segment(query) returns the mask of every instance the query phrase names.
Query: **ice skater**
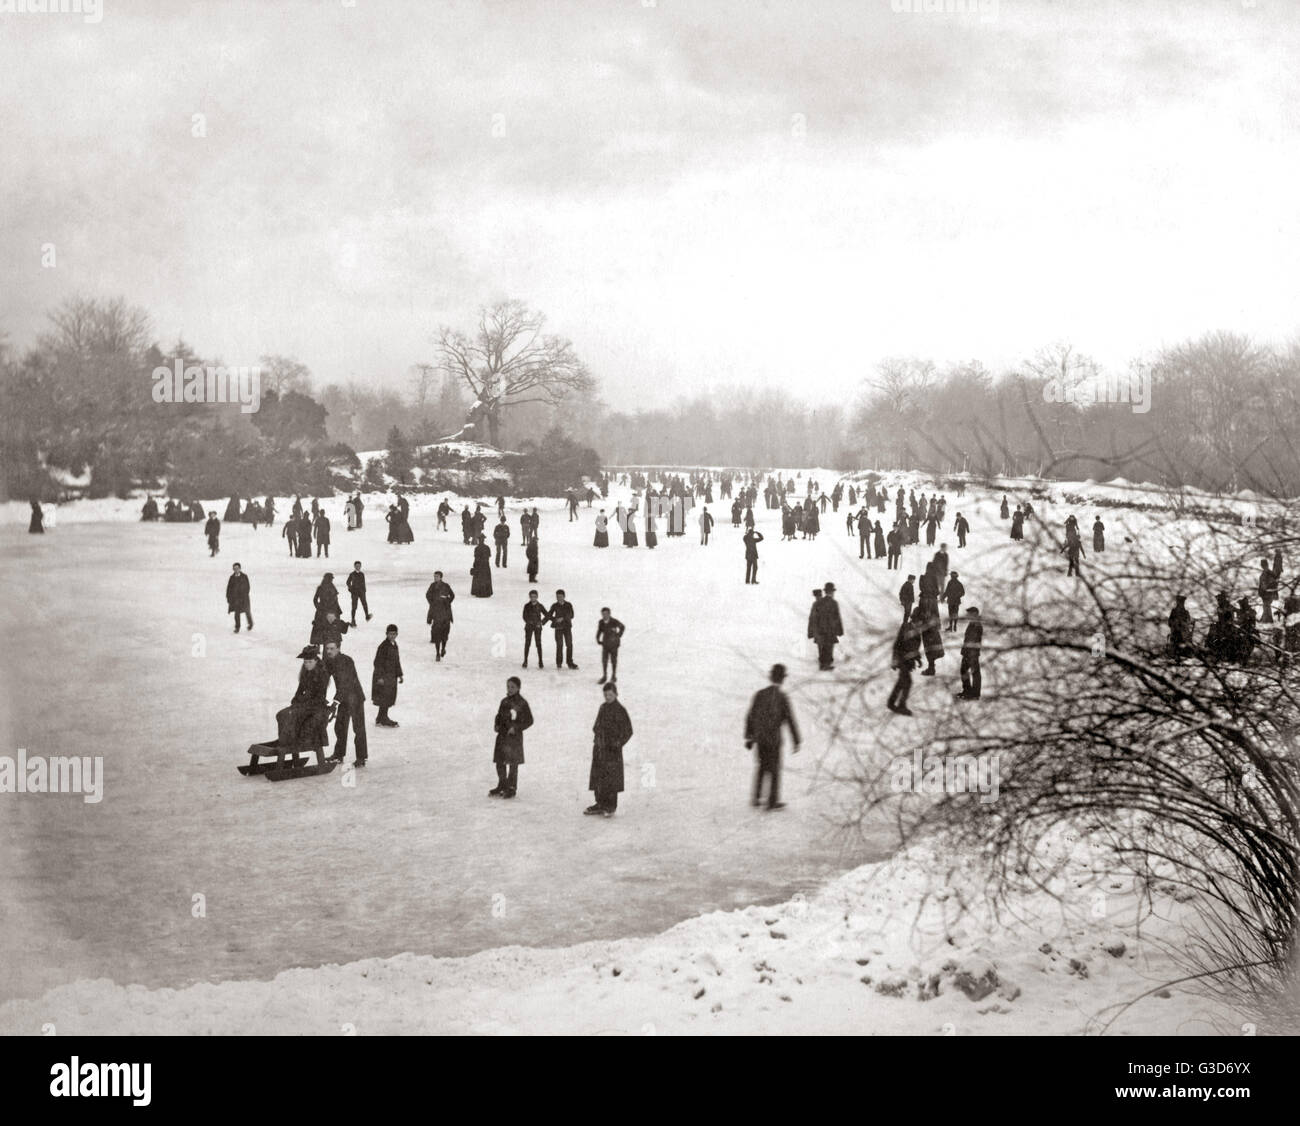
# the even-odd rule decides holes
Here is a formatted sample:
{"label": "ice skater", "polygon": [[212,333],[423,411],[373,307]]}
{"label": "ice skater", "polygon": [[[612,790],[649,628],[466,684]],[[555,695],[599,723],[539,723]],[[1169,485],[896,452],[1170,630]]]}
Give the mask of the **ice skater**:
{"label": "ice skater", "polygon": [[612,683],[616,682],[618,657],[622,637],[626,628],[619,620],[612,618],[610,607],[602,607],[596,630],[596,643],[601,646],[602,676],[598,683],[604,685],[607,679]]}
{"label": "ice skater", "polygon": [[617,686],[611,681],[605,684],[603,690],[604,701],[600,707],[593,728],[594,739],[588,787],[594,793],[595,803],[584,810],[584,814],[611,817],[617,810],[619,793],[624,790],[624,772],[623,749],[634,733],[627,711],[618,700]]}
{"label": "ice skater", "polygon": [[513,676],[507,679],[506,696],[500,701],[494,721],[496,736],[493,757],[499,784],[488,792],[490,797],[515,798],[517,789],[518,766],[524,762],[523,732],[534,723],[529,703],[520,694],[521,680]]}
{"label": "ice skater", "polygon": [[785,665],[774,664],[769,675],[770,684],[755,694],[746,717],[744,734],[745,748],[756,750],[757,763],[751,804],[756,807],[762,804],[764,778],[769,779],[767,809],[774,810],[784,808],[779,796],[781,764],[782,728],[788,724],[793,741],[793,753],[799,752],[801,740],[791,705],[781,687],[786,677]]}
{"label": "ice skater", "polygon": [[227,583],[226,594],[228,612],[235,615],[234,632],[239,634],[241,626],[241,614],[246,618],[249,631],[253,630],[253,621],[251,615],[249,577],[243,572],[240,563],[234,563]]}
{"label": "ice skater", "polygon": [[386,636],[377,648],[373,664],[371,700],[378,709],[375,725],[395,728],[400,725],[389,717],[389,709],[396,704],[397,685],[404,682],[397,639],[399,630],[395,624],[389,624],[386,628]]}

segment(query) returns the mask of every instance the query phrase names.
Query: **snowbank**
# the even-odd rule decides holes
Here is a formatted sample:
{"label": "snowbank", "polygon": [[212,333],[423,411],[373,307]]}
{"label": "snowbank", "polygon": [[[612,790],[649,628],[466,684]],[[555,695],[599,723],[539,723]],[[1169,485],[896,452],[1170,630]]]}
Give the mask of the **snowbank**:
{"label": "snowbank", "polygon": [[[96,979],[56,988],[39,998],[0,1005],[0,1033],[35,1034],[51,1023],[59,1034],[275,1034],[546,1033],[630,1035],[717,1032],[737,1034],[1078,1034],[1098,1032],[1114,1016],[1110,1034],[1194,1034],[1238,1032],[1247,1018],[1164,982],[1183,975],[1160,946],[1176,937],[1185,905],[1156,889],[1156,918],[1144,921],[1140,940],[1131,931],[1138,898],[1132,879],[1088,884],[1086,863],[1072,869],[1074,880],[1088,894],[1026,897],[1009,904],[1017,926],[996,923],[988,910],[955,911],[954,904],[971,893],[963,872],[937,883],[933,874],[952,863],[917,850],[892,861],[858,867],[807,898],[798,895],[784,904],[700,915],[651,938],[588,943],[559,949],[499,948],[461,959],[403,955],[280,973],[273,979],[153,990]],[[1094,909],[1099,893],[1107,905],[1103,914]],[[1125,1003],[1155,991],[1121,1013]]]}

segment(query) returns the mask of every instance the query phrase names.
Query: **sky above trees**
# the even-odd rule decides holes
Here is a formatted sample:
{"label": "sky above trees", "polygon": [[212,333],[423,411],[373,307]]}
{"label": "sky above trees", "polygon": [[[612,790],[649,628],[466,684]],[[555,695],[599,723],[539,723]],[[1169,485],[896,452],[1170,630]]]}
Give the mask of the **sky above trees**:
{"label": "sky above trees", "polygon": [[7,14],[0,37],[5,106],[0,327],[20,349],[34,342],[48,311],[71,295],[122,296],[151,310],[161,339],[181,337],[230,364],[251,364],[267,352],[299,357],[321,385],[353,381],[405,390],[412,364],[435,361],[438,325],[471,328],[479,305],[516,297],[547,313],[547,329],[569,339],[614,408],[652,407],[711,385],[792,385],[809,399],[848,398],[883,357],[905,353],[1009,367],[1049,341],[1068,340],[1111,366],[1218,327],[1280,342],[1293,336],[1300,264],[1296,179],[1300,4],[1001,1],[995,17],[894,12],[887,0],[781,3],[596,0],[585,3],[185,3],[108,0],[98,25],[71,15]]}

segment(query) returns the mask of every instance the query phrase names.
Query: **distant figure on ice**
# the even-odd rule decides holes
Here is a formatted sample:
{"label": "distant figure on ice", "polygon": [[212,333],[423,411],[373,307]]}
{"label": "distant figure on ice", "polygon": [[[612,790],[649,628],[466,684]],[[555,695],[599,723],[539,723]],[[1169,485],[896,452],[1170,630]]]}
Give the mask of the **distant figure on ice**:
{"label": "distant figure on ice", "polygon": [[479,534],[474,551],[474,559],[470,572],[472,580],[471,593],[473,597],[487,598],[492,596],[493,590],[491,570],[492,556],[491,549],[487,546],[483,536]]}
{"label": "distant figure on ice", "polygon": [[1003,494],[1000,507],[1000,517],[1004,520],[1008,519],[1009,515],[1009,509],[1007,496]]}
{"label": "distant figure on ice", "polygon": [[620,621],[612,617],[610,608],[603,606],[596,630],[596,643],[601,647],[602,667],[602,676],[598,683],[604,685],[607,679],[614,683],[617,679],[618,653],[625,627]]}
{"label": "distant figure on ice", "polygon": [[1176,662],[1193,651],[1193,619],[1185,604],[1186,596],[1178,595],[1168,618],[1169,632],[1169,652]]}
{"label": "distant figure on ice", "polygon": [[368,608],[366,585],[366,580],[361,561],[355,561],[353,571],[349,573],[345,585],[350,595],[351,605],[351,626],[357,626],[356,615],[358,604],[362,607],[367,621],[371,620],[372,615]]}
{"label": "distant figure on ice", "polygon": [[887,702],[887,708],[897,714],[912,715],[907,705],[912,683],[912,669],[920,665],[920,635],[914,622],[909,619],[900,624],[894,643],[892,654],[892,667],[898,670],[898,676]]}
{"label": "distant figure on ice", "polygon": [[426,591],[426,600],[429,606],[426,622],[431,626],[430,642],[436,645],[435,656],[437,662],[445,656],[450,627],[453,621],[452,603],[455,597],[453,590],[443,579],[443,572],[435,571],[433,581]]}
{"label": "distant figure on ice", "polygon": [[[31,513],[29,524],[29,534],[44,534],[44,519],[42,507],[37,500],[33,499],[30,502]],[[214,549],[211,554],[215,556],[216,550]],[[213,518],[215,518],[215,513],[213,513]]]}
{"label": "distant figure on ice", "polygon": [[371,700],[379,710],[375,721],[377,726],[398,727],[398,723],[389,717],[389,708],[395,705],[397,694],[397,685],[403,682],[403,674],[397,641],[399,627],[390,623],[386,628],[385,640],[380,643],[376,651],[373,664]]}
{"label": "distant figure on ice", "polygon": [[[856,524],[859,541],[859,559],[872,559],[872,539],[873,525],[865,507],[857,515]],[[850,529],[852,529],[854,522],[853,514],[850,509],[849,515]]]}
{"label": "distant figure on ice", "polygon": [[608,520],[602,508],[595,519],[595,531],[593,545],[597,548],[607,548],[609,543],[608,530]]}
{"label": "distant figure on ice", "polygon": [[334,683],[336,701],[338,705],[335,723],[335,750],[332,758],[340,762],[344,761],[349,724],[352,728],[357,768],[365,766],[367,761],[367,743],[364,719],[365,694],[352,658],[340,652],[338,641],[330,641],[324,645],[325,665]]}
{"label": "distant figure on ice", "polygon": [[157,504],[155,500],[152,496],[148,496],[142,510],[141,521],[157,521],[159,518],[159,512]]}
{"label": "distant figure on ice", "polygon": [[344,508],[346,531],[356,530],[356,511],[351,496],[345,501]]}
{"label": "distant figure on ice", "polygon": [[1281,570],[1281,553],[1279,548],[1272,565],[1267,558],[1261,558],[1257,589],[1262,605],[1261,620],[1265,623],[1273,623],[1272,606],[1278,595]]}
{"label": "distant figure on ice", "polygon": [[875,558],[878,559],[885,556],[887,551],[886,541],[881,522],[876,520],[874,526],[874,530],[872,536]]}
{"label": "distant figure on ice", "polygon": [[1023,532],[1024,514],[1020,506],[1021,505],[1017,505],[1011,520],[1010,539],[1014,541],[1018,541],[1023,540]]}
{"label": "distant figure on ice", "polygon": [[494,562],[496,567],[505,568],[508,564],[508,547],[510,536],[510,527],[504,515],[501,515],[498,523],[493,530],[493,536],[495,547],[495,557]]}
{"label": "distant figure on ice", "polygon": [[518,677],[508,677],[506,695],[499,704],[494,721],[495,740],[493,758],[498,780],[497,786],[490,790],[488,797],[514,798],[517,790],[518,766],[524,762],[523,732],[534,723],[529,703],[520,694],[521,682]]}
{"label": "distant figure on ice", "polygon": [[537,665],[539,669],[544,668],[544,659],[542,643],[542,627],[550,620],[546,608],[540,603],[537,590],[529,590],[528,600],[524,605],[522,615],[525,627],[525,650],[522,668],[527,668],[531,646],[535,643],[537,656]]}
{"label": "distant figure on ice", "polygon": [[536,582],[539,568],[539,541],[535,530],[530,536],[525,549],[525,553],[527,569],[527,578],[529,582]]}
{"label": "distant figure on ice", "polygon": [[611,817],[617,810],[618,794],[624,790],[624,772],[623,749],[634,733],[627,711],[618,700],[618,689],[612,680],[603,687],[604,703],[600,706],[593,728],[594,739],[588,787],[594,794],[594,804],[584,810],[584,814]]}
{"label": "distant figure on ice", "polygon": [[323,554],[327,559],[329,554],[331,523],[328,517],[322,509],[318,513],[314,523],[314,529],[317,548],[316,554],[318,558]]}
{"label": "distant figure on ice", "polygon": [[701,535],[701,545],[707,545],[709,542],[709,536],[714,524],[714,518],[709,512],[707,506],[704,506],[698,519]]}
{"label": "distant figure on ice", "polygon": [[1094,553],[1102,553],[1105,549],[1105,528],[1099,515],[1096,516],[1092,530],[1092,538]]}
{"label": "distant figure on ice", "polygon": [[657,545],[657,536],[655,514],[657,499],[651,500],[648,496],[647,501],[645,519],[645,546],[649,549],[654,549]]}
{"label": "distant figure on ice", "polygon": [[357,530],[363,527],[363,516],[364,506],[362,498],[358,491],[352,498],[355,513]]}
{"label": "distant figure on ice", "polygon": [[1081,541],[1077,537],[1077,533],[1067,543],[1064,549],[1068,561],[1067,576],[1078,576],[1080,572],[1080,560],[1084,553]]}
{"label": "distant figure on ice", "polygon": [[966,538],[969,532],[969,523],[962,513],[957,512],[954,528],[957,534],[959,549],[966,547]]}
{"label": "distant figure on ice", "polygon": [[915,589],[914,585],[915,575],[909,574],[906,580],[900,587],[898,598],[903,611],[903,622],[910,618],[915,600]]}
{"label": "distant figure on ice", "polygon": [[806,507],[803,524],[803,534],[805,539],[815,540],[820,530],[820,518],[818,512],[817,505],[811,503]]}
{"label": "distant figure on ice", "polygon": [[335,608],[331,607],[319,612],[317,618],[313,621],[309,644],[322,646],[334,641],[341,647],[343,635],[350,629],[349,625],[341,620],[339,613]]}
{"label": "distant figure on ice", "polygon": [[964,585],[959,581],[958,572],[952,572],[943,592],[943,597],[947,604],[949,617],[948,631],[956,633],[958,622],[960,605],[965,593]]}
{"label": "distant figure on ice", "polygon": [[790,703],[781,687],[786,677],[785,665],[775,663],[769,673],[770,684],[755,694],[746,716],[744,734],[745,748],[756,750],[757,763],[751,804],[756,807],[761,806],[764,778],[769,779],[767,809],[772,810],[784,808],[779,796],[781,764],[782,728],[788,725],[793,741],[794,754],[800,749],[801,739]]}
{"label": "distant figure on ice", "polygon": [[579,668],[573,661],[572,626],[574,618],[574,606],[566,600],[565,592],[561,589],[556,591],[556,600],[548,610],[548,618],[555,637],[555,662],[557,670],[564,662],[570,670]]}
{"label": "distant figure on ice", "polygon": [[757,584],[758,564],[759,559],[757,544],[763,541],[764,537],[750,526],[743,537],[745,548],[745,557],[746,565],[745,584]]}
{"label": "distant figure on ice", "polygon": [[975,607],[970,607],[967,611],[969,621],[962,641],[960,673],[963,691],[955,697],[960,700],[978,700],[981,695],[981,685],[980,654],[982,646],[982,623],[979,618],[979,610]]}
{"label": "distant figure on ice", "polygon": [[[214,510],[210,512],[204,528],[204,532],[210,551],[210,558],[219,553],[219,540],[221,525]],[[34,524],[38,522],[39,506],[33,501],[35,508],[33,519]],[[38,526],[30,530],[43,531],[43,527]]]}
{"label": "distant figure on ice", "polygon": [[437,519],[436,526],[438,530],[447,530],[447,517],[452,512],[452,508],[449,503],[448,499],[444,497],[440,503],[437,510]]}
{"label": "distant figure on ice", "polygon": [[227,612],[235,614],[234,632],[239,634],[241,626],[241,614],[246,618],[249,630],[253,630],[253,621],[251,617],[249,577],[243,572],[240,563],[234,563],[226,588]]}
{"label": "distant figure on ice", "polygon": [[290,515],[286,520],[282,532],[282,537],[286,539],[291,557],[296,557],[298,554],[298,546],[297,541],[299,525],[297,517]]}
{"label": "distant figure on ice", "polygon": [[838,605],[834,598],[835,588],[834,583],[825,583],[823,597],[815,602],[813,608],[813,619],[810,623],[810,635],[817,645],[819,669],[826,672],[834,667],[834,646],[843,633],[842,621]]}

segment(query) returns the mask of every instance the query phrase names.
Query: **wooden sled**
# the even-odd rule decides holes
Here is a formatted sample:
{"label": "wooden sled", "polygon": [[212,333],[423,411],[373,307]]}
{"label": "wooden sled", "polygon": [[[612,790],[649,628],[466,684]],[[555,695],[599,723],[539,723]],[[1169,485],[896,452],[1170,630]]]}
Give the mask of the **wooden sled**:
{"label": "wooden sled", "polygon": [[334,715],[333,705],[315,741],[310,739],[294,747],[283,747],[275,740],[249,745],[250,762],[237,768],[242,775],[249,776],[262,775],[272,782],[331,773],[339,763],[325,756],[324,733]]}

